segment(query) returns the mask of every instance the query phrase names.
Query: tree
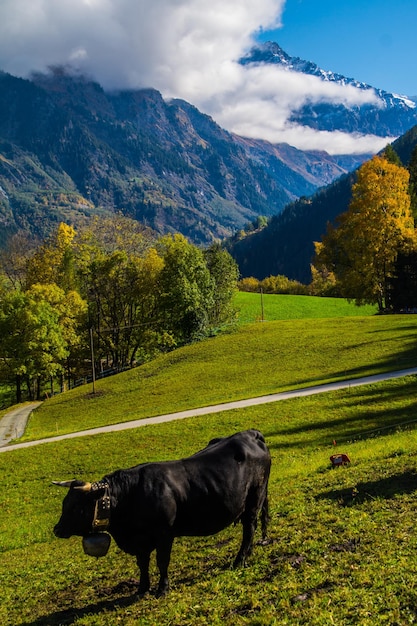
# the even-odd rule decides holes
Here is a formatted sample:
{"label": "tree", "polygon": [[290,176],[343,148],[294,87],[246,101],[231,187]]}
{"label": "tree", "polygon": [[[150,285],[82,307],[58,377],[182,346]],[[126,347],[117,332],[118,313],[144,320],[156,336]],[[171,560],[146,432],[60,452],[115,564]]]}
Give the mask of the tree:
{"label": "tree", "polygon": [[61,287],[66,291],[75,289],[75,279],[73,257],[73,241],[76,234],[74,228],[62,222],[46,243],[40,246],[27,262],[26,287],[27,288],[34,284],[50,284],[54,283]]}
{"label": "tree", "polygon": [[[53,308],[57,315],[62,337],[66,344],[67,353],[58,370],[58,373],[63,374],[63,368],[64,364],[68,375],[69,383],[71,378],[71,370],[75,370],[75,373],[83,374],[84,368],[82,365],[86,358],[90,357],[90,352],[89,348],[90,344],[86,331],[87,327],[86,321],[87,307],[87,302],[81,298],[80,294],[76,291],[70,291],[66,292],[55,284],[44,285],[38,284],[32,286],[27,293],[34,299],[40,302],[45,301]],[[63,382],[63,376],[61,382],[61,387]]]}
{"label": "tree", "polygon": [[411,202],[411,211],[413,215],[415,222],[417,222],[417,145],[413,151],[408,165],[408,169],[410,177],[409,184],[409,191]]}
{"label": "tree", "polygon": [[120,214],[116,214],[115,216],[103,218],[95,216],[87,226],[81,229],[79,233],[78,242],[85,252],[86,248],[104,251],[109,254],[118,251],[122,250],[130,254],[141,255],[145,253],[156,239],[156,235],[154,231],[135,220],[127,218]]}
{"label": "tree", "polygon": [[308,287],[295,280],[292,280],[283,275],[278,275],[274,276],[265,277],[260,283],[260,287],[264,293],[278,294],[308,295]]}
{"label": "tree", "polygon": [[237,290],[237,283],[239,275],[239,270],[237,264],[230,254],[218,244],[213,244],[204,253],[204,255],[209,272],[214,281],[213,306],[209,314],[209,321],[211,325],[218,326],[225,322],[228,322],[235,314],[232,305],[232,299],[234,294]]}
{"label": "tree", "polygon": [[377,156],[362,165],[358,170],[357,181],[352,190],[352,199],[347,212],[339,216],[336,228],[330,225],[321,243],[316,243],[316,256],[313,265],[319,269],[324,267],[335,275],[341,294],[345,297],[355,300],[357,304],[376,303],[381,311],[386,307],[388,282],[393,270],[394,264],[399,252],[410,250],[416,246],[416,234],[410,208],[410,197],[408,191],[409,174],[407,170]]}
{"label": "tree", "polygon": [[382,155],[384,159],[391,163],[400,167],[404,166],[403,165],[399,156],[391,144],[388,144],[384,150]]}
{"label": "tree", "polygon": [[27,269],[29,261],[35,252],[39,244],[34,238],[20,230],[19,232],[9,239],[5,248],[0,253],[0,263],[2,270],[10,282],[11,287],[23,289],[27,283]]}
{"label": "tree", "polygon": [[180,345],[191,341],[205,334],[209,328],[210,314],[214,306],[214,298],[215,282],[209,271],[202,251],[188,242],[184,236],[177,234],[176,235],[163,237],[159,242],[158,248],[164,263],[158,282],[160,311],[163,321],[163,328],[172,335],[176,343]]}
{"label": "tree", "polygon": [[114,368],[132,364],[139,348],[148,348],[152,353],[155,336],[150,333],[158,323],[156,285],[163,263],[154,248],[150,250],[142,257],[128,254],[121,250],[107,254],[103,251],[92,260],[84,276],[85,287],[88,295],[90,324],[98,338],[97,355],[111,362]]}
{"label": "tree", "polygon": [[240,291],[247,292],[258,292],[260,289],[260,280],[252,276],[249,277],[245,277],[241,279],[240,280],[238,284],[238,288]]}
{"label": "tree", "polygon": [[406,253],[400,253],[395,263],[393,274],[389,282],[389,289],[388,293],[390,306],[395,312],[404,311],[417,310],[417,251],[413,251]]}
{"label": "tree", "polygon": [[311,269],[312,279],[309,288],[309,295],[325,297],[337,297],[340,295],[336,284],[336,279],[333,272],[331,272],[325,267],[318,268],[311,264]]}
{"label": "tree", "polygon": [[0,354],[4,369],[9,372],[9,378],[10,382],[14,381],[16,385],[16,403],[22,402],[21,382],[26,381],[29,397],[33,397],[33,385],[37,384],[36,397],[40,396],[40,381],[44,378],[50,378],[63,369],[62,364],[68,355],[68,345],[64,336],[62,327],[59,323],[59,313],[45,299],[39,298],[37,293],[13,290],[0,300]]}
{"label": "tree", "polygon": [[132,351],[131,360],[146,361],[158,352],[172,349],[175,344],[170,334],[165,331],[161,324],[161,317],[159,309],[158,288],[158,282],[163,266],[163,260],[159,255],[155,248],[150,248],[145,255],[137,259],[137,270],[135,284],[136,310],[136,323],[133,330],[132,339]]}

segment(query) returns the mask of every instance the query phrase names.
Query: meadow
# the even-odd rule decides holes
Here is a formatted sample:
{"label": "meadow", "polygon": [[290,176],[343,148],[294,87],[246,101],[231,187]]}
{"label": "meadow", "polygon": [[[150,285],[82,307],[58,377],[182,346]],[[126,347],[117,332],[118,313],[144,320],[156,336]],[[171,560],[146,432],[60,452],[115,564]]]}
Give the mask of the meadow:
{"label": "meadow", "polygon": [[[317,317],[298,318],[300,306],[298,299],[305,300],[305,296],[270,296],[269,313],[272,320],[238,325],[221,335],[173,351],[139,367],[110,378],[96,381],[94,394],[90,384],[49,399],[32,415],[22,442],[122,422],[283,391],[417,366],[417,317],[410,315],[385,316],[371,315],[369,307],[365,308],[366,315],[357,317],[358,307],[336,299],[313,298],[314,304],[308,305]],[[330,309],[337,310],[338,305],[346,314],[349,310],[353,315],[328,317]],[[258,294],[244,294],[245,301],[255,307]],[[247,315],[246,305],[241,304],[241,318]],[[323,317],[318,317],[321,308]]]}
{"label": "meadow", "polygon": [[265,294],[245,292],[238,292],[235,297],[234,304],[239,313],[238,320],[239,324],[245,324],[260,321],[270,321],[296,319],[304,319],[344,317],[375,315],[377,311],[377,305],[357,306],[352,302],[339,298],[326,298],[311,296],[304,296]]}
{"label": "meadow", "polygon": [[[417,540],[415,532],[417,474],[416,377],[410,376],[386,382],[120,432],[45,444],[0,454],[2,485],[0,496],[0,581],[2,592],[0,622],[11,626],[106,625],[287,625],[412,624],[417,622]],[[223,436],[248,427],[263,431],[272,454],[270,545],[256,547],[245,568],[233,570],[230,566],[240,541],[240,526],[229,528],[211,538],[179,538],[174,545],[170,571],[171,592],[159,601],[151,593],[139,601],[134,594],[138,575],[135,560],[119,551],[113,542],[108,555],[97,560],[82,553],[81,539],[57,540],[51,530],[58,519],[64,491],[51,485],[52,480],[75,478],[94,481],[110,471],[145,461],[180,458],[201,449],[213,436]],[[252,363],[262,344],[266,353],[275,349],[271,342],[278,342],[279,351],[292,341],[299,346],[274,359],[278,372],[270,388],[282,384],[289,388],[350,374],[362,374],[417,365],[416,324],[412,316],[365,316],[354,320],[348,317],[298,321],[290,319],[247,326],[199,345],[206,379],[212,376],[226,390],[227,400],[250,391],[252,396],[262,393],[274,371],[266,355]],[[197,390],[191,390],[197,359],[192,346],[164,357],[153,372],[135,384],[128,378],[140,369],[103,381],[102,395],[91,399],[91,389],[64,394],[47,402],[32,423],[46,432],[47,410],[60,411],[75,422],[78,404],[78,426],[85,428],[85,406],[91,402],[97,412],[118,414],[118,405],[137,407],[136,416],[163,407],[211,402],[215,386],[201,384]],[[351,458],[351,465],[332,470],[329,458],[334,452],[345,452]],[[240,377],[227,367],[234,351],[239,365]],[[104,385],[116,385],[116,380],[122,381],[118,390],[108,391]],[[185,387],[180,399],[172,397],[171,384],[177,393]],[[152,391],[157,395],[142,408]],[[153,562],[152,579],[156,585],[156,568]],[[277,324],[277,333],[267,330]]]}

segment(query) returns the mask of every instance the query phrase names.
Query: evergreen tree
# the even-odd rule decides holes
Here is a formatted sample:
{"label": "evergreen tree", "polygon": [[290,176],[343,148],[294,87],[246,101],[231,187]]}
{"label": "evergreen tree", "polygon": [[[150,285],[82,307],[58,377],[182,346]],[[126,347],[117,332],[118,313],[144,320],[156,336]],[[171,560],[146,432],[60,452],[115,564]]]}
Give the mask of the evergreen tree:
{"label": "evergreen tree", "polygon": [[399,156],[391,144],[388,144],[384,150],[382,155],[388,162],[398,166],[398,167],[402,167],[403,165]]}
{"label": "evergreen tree", "polygon": [[413,151],[408,165],[408,169],[410,177],[409,182],[409,190],[411,205],[411,211],[416,224],[417,222],[417,145]]}
{"label": "evergreen tree", "polygon": [[412,251],[407,253],[400,253],[395,263],[392,275],[389,281],[389,287],[388,292],[389,304],[392,309],[397,312],[404,311],[417,310],[417,251]]}

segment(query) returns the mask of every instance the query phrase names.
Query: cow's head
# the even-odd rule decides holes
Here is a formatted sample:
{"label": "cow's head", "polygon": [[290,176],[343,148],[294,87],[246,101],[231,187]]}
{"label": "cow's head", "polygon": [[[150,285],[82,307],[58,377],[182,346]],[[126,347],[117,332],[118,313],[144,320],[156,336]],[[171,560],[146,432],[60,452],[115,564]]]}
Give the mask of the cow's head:
{"label": "cow's head", "polygon": [[54,528],[54,534],[60,538],[68,538],[74,535],[85,537],[94,531],[94,525],[97,518],[97,504],[105,497],[108,486],[104,483],[88,483],[76,480],[61,482],[53,482],[59,486],[69,488],[69,490],[63,501],[62,510],[60,519]]}

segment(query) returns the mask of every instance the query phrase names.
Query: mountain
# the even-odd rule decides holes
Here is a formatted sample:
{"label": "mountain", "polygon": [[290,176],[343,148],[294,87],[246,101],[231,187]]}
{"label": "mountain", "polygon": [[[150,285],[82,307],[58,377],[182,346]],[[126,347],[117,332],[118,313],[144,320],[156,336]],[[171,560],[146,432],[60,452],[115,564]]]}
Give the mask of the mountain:
{"label": "mountain", "polygon": [[[304,197],[290,204],[278,215],[272,217],[266,227],[243,238],[237,235],[226,243],[228,249],[237,262],[242,276],[253,276],[259,279],[272,275],[281,274],[306,284],[311,281],[310,263],[314,254],[314,241],[320,241],[326,231],[328,222],[334,223],[337,216],[347,210],[351,200],[351,189],[355,179],[355,172],[343,176],[328,186],[318,191],[309,198]],[[417,125],[391,144],[404,165],[408,164],[412,153],[417,144]]]}
{"label": "mountain", "polygon": [[274,146],[265,142],[245,139],[228,133],[189,103],[179,100],[165,101],[158,91],[151,89],[107,93],[96,83],[84,77],[72,76],[57,68],[49,75],[36,74],[29,81],[0,72],[0,246],[19,229],[44,238],[60,220],[76,225],[92,215],[120,212],[162,233],[181,232],[194,243],[203,244],[229,236],[260,215],[270,216],[278,213],[290,202],[301,196],[310,195],[362,161],[364,157],[334,157],[322,152],[302,152],[286,145]]}
{"label": "mountain", "polygon": [[376,104],[367,104],[352,106],[338,105],[323,102],[318,104],[311,103],[303,106],[293,113],[289,121],[318,130],[332,131],[337,130],[349,133],[371,134],[383,137],[396,137],[403,134],[417,123],[417,106],[415,98],[389,93],[353,79],[320,68],[315,63],[290,56],[275,42],[268,42],[254,47],[241,61],[242,65],[257,64],[273,64],[285,70],[297,72],[318,77],[323,81],[352,86],[362,91],[373,91],[378,99]]}
{"label": "mountain", "polygon": [[[309,206],[312,194],[352,171],[371,155],[330,155],[322,151],[302,151],[290,146],[237,136],[221,128],[214,120],[183,100],[166,100],[154,89],[108,92],[89,78],[69,74],[60,68],[54,68],[49,75],[36,74],[28,81],[0,72],[0,246],[4,246],[10,236],[20,229],[43,239],[60,220],[76,225],[94,215],[107,215],[120,212],[161,233],[181,232],[194,243],[203,245],[230,237],[260,216],[277,216],[288,206],[287,217],[297,199]],[[375,90],[381,104],[349,108],[327,104],[307,105],[293,114],[293,121],[319,129],[378,134],[385,137],[401,134],[417,122],[416,103],[412,99]],[[361,89],[373,88],[321,69],[312,63],[288,56],[275,42],[254,48],[242,63],[274,63],[291,70],[316,75],[323,80],[355,85]]]}

